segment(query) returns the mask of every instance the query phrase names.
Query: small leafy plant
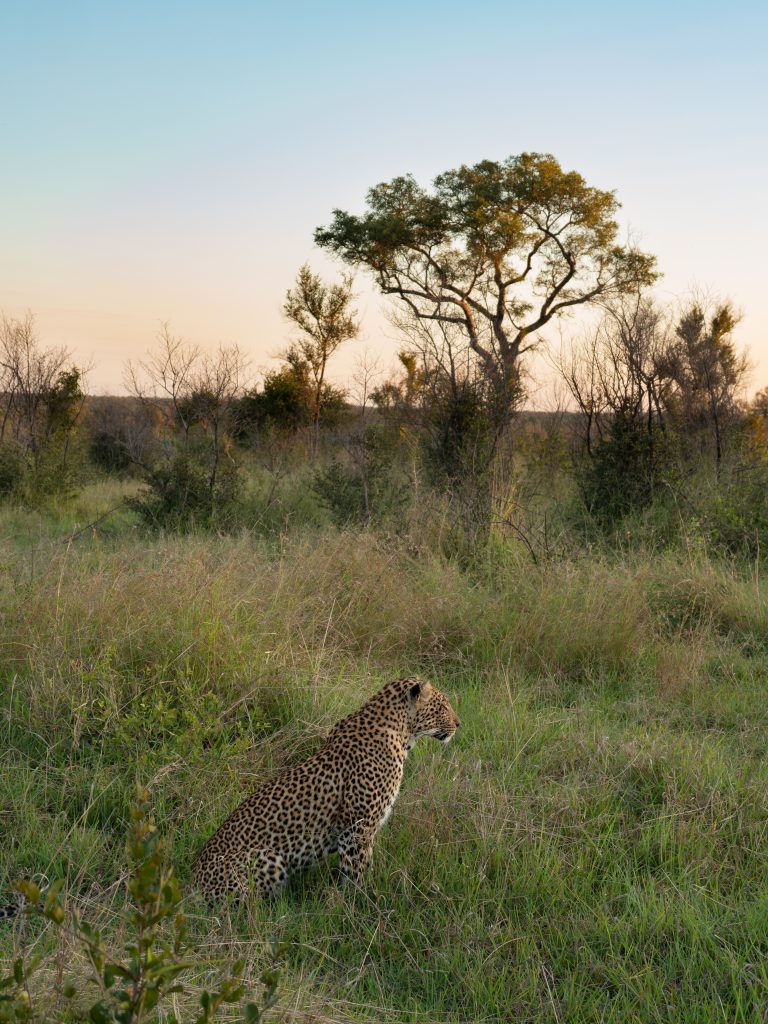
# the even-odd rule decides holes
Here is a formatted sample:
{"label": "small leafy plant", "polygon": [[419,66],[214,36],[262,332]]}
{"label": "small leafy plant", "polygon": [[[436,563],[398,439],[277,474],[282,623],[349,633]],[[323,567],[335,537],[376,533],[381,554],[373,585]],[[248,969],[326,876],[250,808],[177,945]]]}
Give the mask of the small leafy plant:
{"label": "small leafy plant", "polygon": [[[158,1017],[157,1009],[170,996],[188,991],[183,979],[190,972],[213,963],[196,957],[196,950],[186,942],[186,916],[180,911],[181,893],[173,871],[164,865],[163,846],[150,812],[148,790],[141,790],[133,810],[129,841],[130,873],[128,887],[132,905],[129,920],[132,930],[119,957],[106,954],[101,932],[73,913],[71,929],[92,969],[84,992],[72,980],[62,984],[61,993],[68,1004],[64,1016],[69,1021],[89,1021],[93,1024],[137,1024]],[[223,969],[215,990],[203,990],[194,1024],[210,1024],[223,1005],[243,1003],[241,1019],[248,1024],[259,1024],[276,1001],[279,972],[274,965],[282,950],[273,948],[273,964],[261,974],[262,992],[260,1002],[246,1001],[245,961],[219,964]],[[9,975],[0,978],[0,1022],[54,1021],[61,1018],[37,1011],[29,982],[41,962],[38,958],[27,959],[17,958]],[[16,886],[25,900],[24,914],[39,914],[59,928],[66,928],[66,916],[60,900],[62,881],[53,884],[43,898],[39,886],[31,881],[20,881]],[[175,1023],[178,1017],[169,1009],[164,1009],[163,1019]],[[95,990],[98,994],[94,1002],[86,993]]]}

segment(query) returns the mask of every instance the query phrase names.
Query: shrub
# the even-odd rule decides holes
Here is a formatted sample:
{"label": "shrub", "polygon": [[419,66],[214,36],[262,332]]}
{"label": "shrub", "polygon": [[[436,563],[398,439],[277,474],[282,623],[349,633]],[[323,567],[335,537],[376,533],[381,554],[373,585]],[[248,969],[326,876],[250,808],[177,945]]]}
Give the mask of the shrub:
{"label": "shrub", "polygon": [[[313,389],[307,365],[300,360],[289,359],[284,367],[266,374],[261,392],[255,388],[247,392],[237,401],[236,434],[240,440],[247,440],[256,432],[273,430],[282,431],[295,431],[312,423],[314,415],[314,402]],[[334,426],[340,421],[346,408],[345,392],[325,382],[320,390],[319,409],[320,420],[324,426]]]}
{"label": "shrub", "polygon": [[179,450],[168,460],[156,464],[147,474],[147,484],[136,497],[129,499],[128,504],[149,527],[182,530],[198,527],[230,525],[237,518],[241,481],[237,466],[229,460],[221,461],[212,487],[211,471],[203,453],[188,448]]}
{"label": "shrub", "polygon": [[[186,941],[186,918],[180,909],[181,893],[173,871],[164,865],[164,850],[149,810],[149,793],[141,790],[134,808],[128,846],[130,868],[127,888],[133,908],[129,918],[131,931],[120,956],[107,955],[101,933],[74,913],[72,932],[91,969],[87,986],[98,993],[95,1001],[72,980],[59,982],[60,993],[69,1005],[63,1015],[41,1017],[34,1006],[31,982],[39,962],[16,958],[10,975],[0,979],[0,1021],[88,1020],[96,1024],[139,1024],[150,1019],[178,1020],[175,1013],[164,1005],[170,996],[180,996],[189,992],[182,978],[208,965]],[[215,991],[203,990],[199,997],[200,1010],[194,1016],[195,1024],[208,1024],[225,1004],[241,1003],[245,996],[244,960],[225,965]],[[62,882],[53,883],[43,902],[38,885],[22,880],[17,887],[27,902],[25,912],[41,915],[61,930],[67,917],[59,899]],[[251,1001],[244,1005],[244,1017],[248,1024],[257,1024],[276,1000],[278,972],[270,968],[262,974],[263,993],[260,1006]]]}
{"label": "shrub", "polygon": [[610,527],[630,513],[644,509],[650,505],[662,481],[672,473],[672,443],[670,438],[660,431],[648,431],[645,423],[623,411],[619,411],[611,421],[605,437],[582,468],[582,487],[586,505],[601,526]]}
{"label": "shrub", "polygon": [[395,467],[395,446],[387,428],[369,427],[351,440],[348,446],[349,461],[343,462],[337,459],[315,474],[312,485],[321,505],[328,509],[336,525],[343,527],[350,524],[360,524],[393,517],[403,508],[408,498],[408,484],[398,477]]}
{"label": "shrub", "polygon": [[0,496],[7,496],[20,491],[23,483],[24,475],[24,461],[18,448],[12,444],[5,443],[0,446]]}
{"label": "shrub", "polygon": [[702,511],[702,521],[708,539],[713,546],[732,555],[743,556],[753,559],[768,548],[768,465],[756,462],[743,468],[730,479],[721,481],[706,503]]}
{"label": "shrub", "polygon": [[132,462],[127,445],[124,439],[107,429],[100,429],[91,432],[89,447],[89,457],[96,466],[108,473],[124,473],[132,466]]}

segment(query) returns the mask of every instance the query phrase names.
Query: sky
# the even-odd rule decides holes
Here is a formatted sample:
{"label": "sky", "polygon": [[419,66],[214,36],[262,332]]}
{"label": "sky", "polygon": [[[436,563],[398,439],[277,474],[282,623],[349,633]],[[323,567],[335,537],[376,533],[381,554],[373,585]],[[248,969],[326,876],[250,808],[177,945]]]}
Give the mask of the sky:
{"label": "sky", "polygon": [[[442,170],[528,151],[549,152],[596,187],[617,190],[622,228],[657,258],[664,276],[657,289],[660,300],[679,301],[695,287],[731,299],[744,315],[736,337],[752,353],[754,388],[768,385],[768,131],[767,5],[750,2],[549,3],[434,0],[306,3],[214,2],[5,2],[0,5],[0,309],[11,317],[33,311],[42,342],[67,346],[77,362],[90,364],[89,391],[122,392],[124,363],[150,350],[161,322],[200,347],[237,343],[249,356],[255,378],[291,339],[280,307],[303,261],[330,278],[342,269],[313,246],[313,232],[338,207],[360,212],[368,187],[409,171],[425,186]],[[335,357],[335,380],[346,380],[364,349],[390,364],[398,345],[375,291],[362,275],[357,282],[363,335]]]}

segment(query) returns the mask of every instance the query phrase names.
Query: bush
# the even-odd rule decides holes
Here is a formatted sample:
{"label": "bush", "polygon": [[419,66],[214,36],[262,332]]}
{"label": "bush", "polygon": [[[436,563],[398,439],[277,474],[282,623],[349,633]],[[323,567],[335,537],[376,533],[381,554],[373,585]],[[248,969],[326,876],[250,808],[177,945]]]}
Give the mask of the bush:
{"label": "bush", "polygon": [[54,437],[35,453],[25,452],[12,444],[0,444],[0,497],[15,497],[30,506],[39,506],[54,498],[72,498],[84,479],[86,465],[83,451],[76,438],[62,438]]}
{"label": "bush", "polygon": [[147,485],[135,498],[129,499],[128,505],[140,515],[145,524],[153,528],[184,530],[196,527],[221,526],[231,525],[239,512],[238,500],[241,489],[241,479],[237,466],[228,459],[220,462],[213,487],[211,483],[211,470],[205,455],[210,459],[210,454],[189,449],[177,451],[169,461],[156,464],[147,474]]}
{"label": "bush", "polygon": [[51,499],[69,499],[75,496],[84,481],[87,471],[87,463],[84,449],[78,438],[62,438],[52,439],[28,466],[24,491],[26,500],[34,506]]}
{"label": "bush", "polygon": [[351,440],[348,450],[349,462],[334,461],[314,475],[312,486],[320,502],[330,513],[337,526],[365,523],[395,517],[408,500],[408,484],[398,477],[395,467],[395,446],[389,431],[379,427],[369,427]]}
{"label": "bush", "polygon": [[480,382],[470,379],[462,382],[453,390],[446,381],[441,388],[435,387],[425,410],[426,431],[423,440],[424,459],[430,480],[438,490],[447,489],[451,492],[464,489],[468,476],[479,491],[486,489],[494,451],[493,410],[487,388]]}
{"label": "bush", "polygon": [[649,432],[645,423],[625,412],[619,411],[612,420],[605,437],[582,468],[582,490],[587,507],[601,526],[609,528],[630,513],[647,508],[651,503],[663,480],[672,474],[672,443],[670,437],[659,431]]}
{"label": "bush", "polygon": [[132,462],[125,440],[106,429],[92,431],[89,446],[89,457],[96,466],[108,473],[123,473],[130,469]]}
{"label": "bush", "polygon": [[702,509],[701,520],[708,540],[714,547],[732,555],[753,559],[768,548],[768,464],[755,463],[743,467],[730,479],[722,480]]}
{"label": "bush", "polygon": [[8,496],[21,490],[24,477],[24,461],[16,445],[4,443],[0,447],[0,496]]}
{"label": "bush", "polygon": [[[11,974],[0,980],[0,1021],[15,1022],[27,1021],[80,1020],[101,1024],[137,1024],[152,1019],[178,1020],[174,1011],[165,1007],[170,998],[189,993],[182,978],[197,968],[209,966],[186,941],[187,920],[181,910],[181,893],[173,871],[164,865],[164,850],[149,811],[149,793],[143,790],[133,810],[129,841],[130,873],[127,887],[132,905],[130,935],[121,954],[114,958],[106,954],[101,933],[74,913],[72,932],[90,966],[88,985],[98,993],[94,1003],[76,981],[59,979],[60,994],[68,1005],[63,1014],[40,1016],[33,1002],[31,982],[38,964],[19,956],[14,963]],[[242,979],[246,963],[241,960],[225,966],[215,991],[203,990],[199,997],[200,1010],[194,1013],[195,1024],[209,1024],[224,1004],[242,1003],[246,993]],[[26,913],[39,914],[61,929],[67,918],[59,898],[62,882],[53,884],[42,902],[39,886],[29,881],[20,881],[16,886],[27,902]],[[278,972],[270,968],[262,974],[263,992],[260,1006],[253,1002],[246,1002],[244,1019],[251,1024],[257,1024],[276,1000]]]}
{"label": "bush", "polygon": [[[255,388],[244,395],[237,401],[236,422],[236,435],[240,441],[246,441],[255,433],[272,430],[283,431],[296,431],[311,424],[314,416],[314,397],[307,366],[298,360],[289,361],[285,367],[266,374],[261,392]],[[324,426],[330,427],[339,423],[346,409],[345,391],[325,383],[320,394],[320,420]]]}

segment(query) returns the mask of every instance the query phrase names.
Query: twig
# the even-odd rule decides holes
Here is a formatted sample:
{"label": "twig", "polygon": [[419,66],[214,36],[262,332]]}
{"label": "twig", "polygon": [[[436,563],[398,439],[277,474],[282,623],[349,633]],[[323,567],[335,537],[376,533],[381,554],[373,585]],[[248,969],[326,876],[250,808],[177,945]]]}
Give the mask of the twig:
{"label": "twig", "polygon": [[80,528],[68,537],[61,540],[60,543],[65,544],[70,544],[85,532],[95,527],[106,518],[126,504],[126,500],[124,497],[119,503],[108,510],[91,522]]}

